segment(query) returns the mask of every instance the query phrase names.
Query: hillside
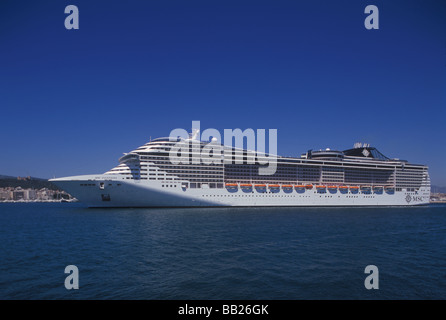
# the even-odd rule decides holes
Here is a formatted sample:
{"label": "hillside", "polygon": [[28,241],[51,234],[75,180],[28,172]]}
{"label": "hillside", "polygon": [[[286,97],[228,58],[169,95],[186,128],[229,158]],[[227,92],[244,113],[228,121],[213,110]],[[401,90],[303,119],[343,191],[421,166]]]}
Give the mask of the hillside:
{"label": "hillside", "polygon": [[52,190],[61,190],[57,186],[47,180],[33,177],[29,177],[23,178],[19,177],[15,177],[0,175],[0,188],[4,188],[11,187],[13,188],[20,187],[24,189],[39,189],[46,188]]}
{"label": "hillside", "polygon": [[446,187],[442,187],[434,185],[432,185],[431,188],[431,193],[446,193]]}

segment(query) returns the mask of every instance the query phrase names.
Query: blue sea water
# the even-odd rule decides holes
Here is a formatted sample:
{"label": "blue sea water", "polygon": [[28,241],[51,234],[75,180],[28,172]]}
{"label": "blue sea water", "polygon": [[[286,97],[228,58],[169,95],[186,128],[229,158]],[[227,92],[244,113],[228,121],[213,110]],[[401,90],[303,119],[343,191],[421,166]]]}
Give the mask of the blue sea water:
{"label": "blue sea water", "polygon": [[[419,207],[381,208],[240,208],[136,209],[89,209],[78,203],[1,203],[0,208],[0,299],[268,299],[446,299],[446,205],[434,205]],[[76,265],[79,271],[79,290],[67,290],[63,284],[67,276],[64,272],[66,265]],[[364,270],[367,265],[376,265],[379,271],[379,289],[366,290],[364,284],[367,275]]]}

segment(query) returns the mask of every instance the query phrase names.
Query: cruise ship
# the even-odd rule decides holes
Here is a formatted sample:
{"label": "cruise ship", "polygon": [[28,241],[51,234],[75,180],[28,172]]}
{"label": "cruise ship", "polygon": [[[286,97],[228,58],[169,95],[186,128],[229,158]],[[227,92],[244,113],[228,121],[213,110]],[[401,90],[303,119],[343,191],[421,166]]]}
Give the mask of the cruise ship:
{"label": "cruise ship", "polygon": [[[430,194],[430,181],[427,165],[411,164],[404,160],[388,158],[375,148],[363,143],[356,143],[353,148],[342,151],[328,149],[310,150],[297,157],[274,156],[276,168],[272,174],[261,174],[260,169],[265,167],[265,160],[271,160],[271,155],[241,148],[229,147],[213,141],[213,147],[218,146],[223,152],[216,152],[212,161],[191,161],[208,146],[209,142],[196,140],[192,134],[189,138],[157,138],[122,156],[117,166],[102,174],[84,175],[50,179],[55,184],[89,207],[207,207],[230,206],[408,206],[429,204]],[[181,161],[172,161],[172,149],[182,145]]]}

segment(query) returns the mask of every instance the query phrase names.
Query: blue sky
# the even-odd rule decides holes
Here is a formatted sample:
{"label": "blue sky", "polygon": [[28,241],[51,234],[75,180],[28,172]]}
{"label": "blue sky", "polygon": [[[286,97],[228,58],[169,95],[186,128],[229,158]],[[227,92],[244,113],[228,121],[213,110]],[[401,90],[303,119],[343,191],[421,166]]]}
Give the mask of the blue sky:
{"label": "blue sky", "polygon": [[[0,174],[24,176],[28,175],[46,178],[104,172],[116,165],[120,156],[153,138],[168,135],[173,128],[190,128],[192,120],[200,120],[202,129],[278,129],[278,154],[296,157],[309,149],[329,148],[344,150],[358,141],[370,143],[386,155],[429,165],[433,184],[446,186],[446,128],[446,3],[439,1],[328,1],[271,0],[267,1],[196,1],[192,0],[174,1],[41,1],[3,0],[0,5],[0,97],[2,152],[0,159]],[[379,30],[366,30],[364,9],[370,3],[379,7]],[[79,8],[79,30],[66,30],[64,8],[72,3]]]}

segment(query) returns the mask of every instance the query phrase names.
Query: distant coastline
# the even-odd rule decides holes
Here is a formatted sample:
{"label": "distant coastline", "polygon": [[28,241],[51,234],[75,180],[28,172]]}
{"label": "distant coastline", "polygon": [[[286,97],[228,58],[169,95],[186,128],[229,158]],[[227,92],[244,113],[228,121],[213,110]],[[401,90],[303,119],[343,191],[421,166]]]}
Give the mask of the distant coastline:
{"label": "distant coastline", "polygon": [[430,199],[430,203],[446,203],[446,193],[431,193]]}
{"label": "distant coastline", "polygon": [[0,202],[8,202],[12,203],[19,202],[72,202],[78,199],[76,199],[47,180],[33,177],[21,177],[1,176],[0,174]]}
{"label": "distant coastline", "polygon": [[0,203],[62,203],[66,202],[70,203],[73,202],[78,202],[78,200],[74,198],[67,200],[66,199],[48,200],[0,200]]}

